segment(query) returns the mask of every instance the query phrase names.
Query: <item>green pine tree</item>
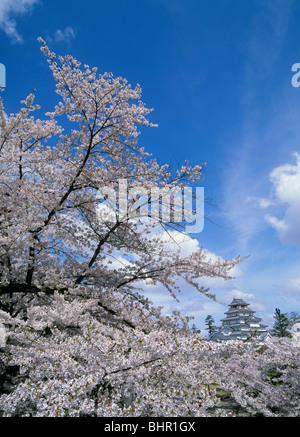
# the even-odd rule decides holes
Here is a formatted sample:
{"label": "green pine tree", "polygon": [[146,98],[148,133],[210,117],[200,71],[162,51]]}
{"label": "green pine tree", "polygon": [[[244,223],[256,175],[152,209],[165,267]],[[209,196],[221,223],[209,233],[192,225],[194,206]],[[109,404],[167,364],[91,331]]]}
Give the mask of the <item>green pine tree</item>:
{"label": "green pine tree", "polygon": [[210,315],[208,315],[205,320],[205,323],[207,327],[207,330],[209,334],[209,338],[211,338],[212,334],[215,332],[216,328],[214,325],[215,322],[214,321],[213,317]]}
{"label": "green pine tree", "polygon": [[288,331],[289,325],[289,320],[287,316],[285,314],[281,313],[280,309],[276,308],[275,310],[273,330],[273,334],[274,336],[283,337],[291,337],[291,335]]}

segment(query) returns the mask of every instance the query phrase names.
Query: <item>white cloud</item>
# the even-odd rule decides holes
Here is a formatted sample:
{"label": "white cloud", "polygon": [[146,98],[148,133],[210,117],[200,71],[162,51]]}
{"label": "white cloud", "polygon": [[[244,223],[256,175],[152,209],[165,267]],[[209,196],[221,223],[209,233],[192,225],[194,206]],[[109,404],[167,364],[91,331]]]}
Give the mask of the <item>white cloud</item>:
{"label": "white cloud", "polygon": [[17,14],[23,14],[31,12],[33,6],[39,2],[39,0],[0,0],[0,28],[11,38],[13,42],[18,43],[23,43],[23,38],[19,33],[17,29],[17,25],[15,19],[12,17]]}
{"label": "white cloud", "polygon": [[273,170],[270,175],[270,179],[274,187],[276,200],[278,205],[285,205],[285,209],[283,217],[279,218],[269,214],[265,216],[266,221],[276,230],[279,238],[282,243],[288,245],[300,246],[300,228],[299,224],[300,210],[300,154],[294,153],[296,160],[296,164],[286,164],[278,167]]}
{"label": "white cloud", "polygon": [[251,301],[256,298],[255,297],[253,294],[249,293],[242,292],[241,290],[235,289],[231,289],[233,290],[228,291],[224,297],[224,301],[225,300],[230,303],[234,298],[242,299],[249,303],[248,301],[251,300]]}
{"label": "white cloud", "polygon": [[296,164],[286,164],[278,167],[273,170],[270,175],[270,178],[275,187],[276,191],[277,197],[281,202],[292,204],[296,203],[300,206],[300,195],[299,197],[300,189],[300,154],[296,152],[292,155],[294,155],[296,159]]}
{"label": "white cloud", "polygon": [[300,277],[296,278],[292,278],[287,281],[285,285],[286,288],[294,292],[300,292]]}
{"label": "white cloud", "polygon": [[224,295],[224,299],[229,305],[234,298],[243,299],[246,303],[250,304],[250,308],[255,311],[264,311],[265,307],[263,303],[253,294],[244,292],[238,289],[233,289],[226,293],[225,297]]}
{"label": "white cloud", "polygon": [[274,205],[274,202],[269,199],[264,198],[264,197],[257,198],[251,197],[253,198],[249,198],[249,200],[256,202],[260,208],[264,209],[269,207],[270,206]]}
{"label": "white cloud", "polygon": [[75,36],[75,33],[72,27],[69,26],[64,29],[65,30],[57,29],[54,36],[56,42],[65,42],[69,43]]}
{"label": "white cloud", "polygon": [[165,247],[171,251],[180,249],[180,253],[182,257],[188,256],[199,249],[199,241],[182,232],[170,230],[168,231],[158,232],[158,234],[154,234],[154,237],[160,236],[161,241],[164,242]]}
{"label": "white cloud", "polygon": [[275,217],[268,214],[266,214],[265,217],[266,221],[275,229],[279,232],[286,232],[287,228],[287,225],[285,221],[284,220],[280,220]]}

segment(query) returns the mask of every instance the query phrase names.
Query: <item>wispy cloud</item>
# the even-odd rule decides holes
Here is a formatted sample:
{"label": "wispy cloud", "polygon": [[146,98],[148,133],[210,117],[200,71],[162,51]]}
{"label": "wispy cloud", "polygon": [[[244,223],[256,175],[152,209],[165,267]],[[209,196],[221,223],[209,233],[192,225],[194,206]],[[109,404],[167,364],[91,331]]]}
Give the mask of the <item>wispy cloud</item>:
{"label": "wispy cloud", "polygon": [[293,292],[299,296],[300,288],[300,277],[296,278],[292,278],[288,279],[285,285],[285,288]]}
{"label": "wispy cloud", "polygon": [[0,0],[0,27],[11,39],[12,43],[22,43],[23,39],[17,29],[17,25],[16,21],[14,17],[19,14],[25,14],[31,12],[34,5],[40,2],[38,0]]}
{"label": "wispy cloud", "polygon": [[65,29],[61,30],[62,29],[57,29],[54,36],[54,40],[57,42],[65,42],[70,43],[71,40],[74,39],[75,35],[75,32],[73,28],[69,26],[68,25]]}
{"label": "wispy cloud", "polygon": [[244,292],[238,289],[231,289],[224,297],[225,302],[229,304],[232,300],[236,298],[243,299],[246,303],[250,304],[251,309],[255,310],[256,311],[264,311],[265,307],[261,300],[251,293]]}

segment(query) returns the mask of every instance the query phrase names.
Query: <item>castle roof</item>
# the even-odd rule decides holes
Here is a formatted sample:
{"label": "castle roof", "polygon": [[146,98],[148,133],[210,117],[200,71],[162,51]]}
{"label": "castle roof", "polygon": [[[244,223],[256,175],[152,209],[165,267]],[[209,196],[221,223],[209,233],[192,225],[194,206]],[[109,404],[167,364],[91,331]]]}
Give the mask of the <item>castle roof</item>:
{"label": "castle roof", "polygon": [[245,307],[246,308],[238,308],[232,307],[234,308],[229,308],[229,310],[223,314],[228,314],[232,315],[236,313],[237,314],[239,314],[242,310],[242,313],[247,313],[249,315],[254,313],[254,311],[250,309]]}
{"label": "castle roof", "polygon": [[249,306],[249,304],[248,304],[242,299],[240,299],[234,298],[231,303],[232,304],[229,304],[230,307],[235,306]]}

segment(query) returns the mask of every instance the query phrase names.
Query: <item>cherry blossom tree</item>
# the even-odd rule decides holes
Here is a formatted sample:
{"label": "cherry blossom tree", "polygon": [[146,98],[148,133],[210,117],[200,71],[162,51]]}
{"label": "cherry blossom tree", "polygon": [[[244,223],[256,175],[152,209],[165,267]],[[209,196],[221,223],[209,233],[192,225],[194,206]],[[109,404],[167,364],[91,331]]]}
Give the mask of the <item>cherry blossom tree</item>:
{"label": "cherry blossom tree", "polygon": [[[194,334],[188,327],[188,320],[178,312],[168,317],[143,295],[143,284],[160,285],[176,299],[180,290],[178,280],[184,281],[209,298],[216,299],[201,283],[201,276],[230,279],[232,270],[242,259],[212,261],[208,251],[201,248],[184,257],[179,245],[174,243],[174,231],[188,238],[181,226],[170,228],[161,214],[154,219],[138,212],[134,198],[130,198],[125,215],[120,207],[107,210],[106,197],[116,192],[120,181],[126,181],[127,190],[144,189],[148,204],[154,189],[177,190],[202,179],[203,165],[191,166],[188,162],[174,170],[167,165],[161,165],[138,144],[138,126],[154,126],[147,118],[151,111],[142,103],[140,86],[132,88],[125,79],[107,73],[98,74],[97,69],[81,64],[71,56],[57,56],[51,52],[44,41],[40,39],[42,51],[46,57],[55,80],[59,100],[53,111],[45,114],[45,120],[39,119],[40,107],[34,103],[34,92],[25,99],[19,112],[7,116],[1,99],[0,113],[0,414],[6,416],[81,416],[141,416],[145,415],[204,416],[218,403],[217,388],[226,383],[235,397],[253,408],[252,395],[245,382],[240,383],[241,366],[244,358],[250,361],[253,376],[266,367],[256,358],[264,357],[267,367],[271,357],[270,353],[261,354],[244,343],[215,344],[204,340],[200,334]],[[265,410],[270,412],[269,380],[262,383],[261,397]],[[295,375],[292,371],[279,387],[285,387]],[[224,411],[217,409],[213,415],[225,415]],[[237,379],[228,371],[233,365]],[[131,207],[137,214],[127,214]],[[179,213],[174,207],[170,213]],[[287,389],[282,398],[289,396]],[[290,353],[285,348],[282,355]]]}
{"label": "cherry blossom tree", "polygon": [[[117,289],[121,293],[133,293],[135,282],[149,279],[160,282],[172,293],[176,290],[176,278],[181,277],[205,294],[205,289],[194,280],[202,275],[229,278],[228,271],[241,260],[209,262],[204,250],[199,250],[187,259],[180,258],[177,251],[166,251],[158,236],[152,236],[153,222],[125,219],[116,213],[115,217],[108,220],[97,220],[97,208],[99,204],[99,193],[103,187],[115,189],[119,180],[126,180],[129,188],[142,186],[146,189],[182,187],[186,181],[196,181],[201,178],[202,166],[183,165],[175,174],[165,165],[160,165],[137,145],[138,125],[153,126],[146,118],[150,112],[140,100],[141,90],[139,86],[132,88],[126,80],[106,73],[102,75],[85,65],[82,69],[79,62],[70,56],[56,57],[41,39],[43,52],[46,56],[56,82],[56,91],[61,99],[53,112],[47,113],[48,119],[44,121],[34,118],[32,114],[40,107],[34,104],[34,93],[25,99],[21,111],[6,118],[1,107],[1,141],[0,146],[1,192],[1,250],[0,254],[2,293],[33,293],[42,288],[48,291],[55,289],[84,289],[88,286]],[[117,255],[129,260],[130,265],[112,272],[106,262]]]}

